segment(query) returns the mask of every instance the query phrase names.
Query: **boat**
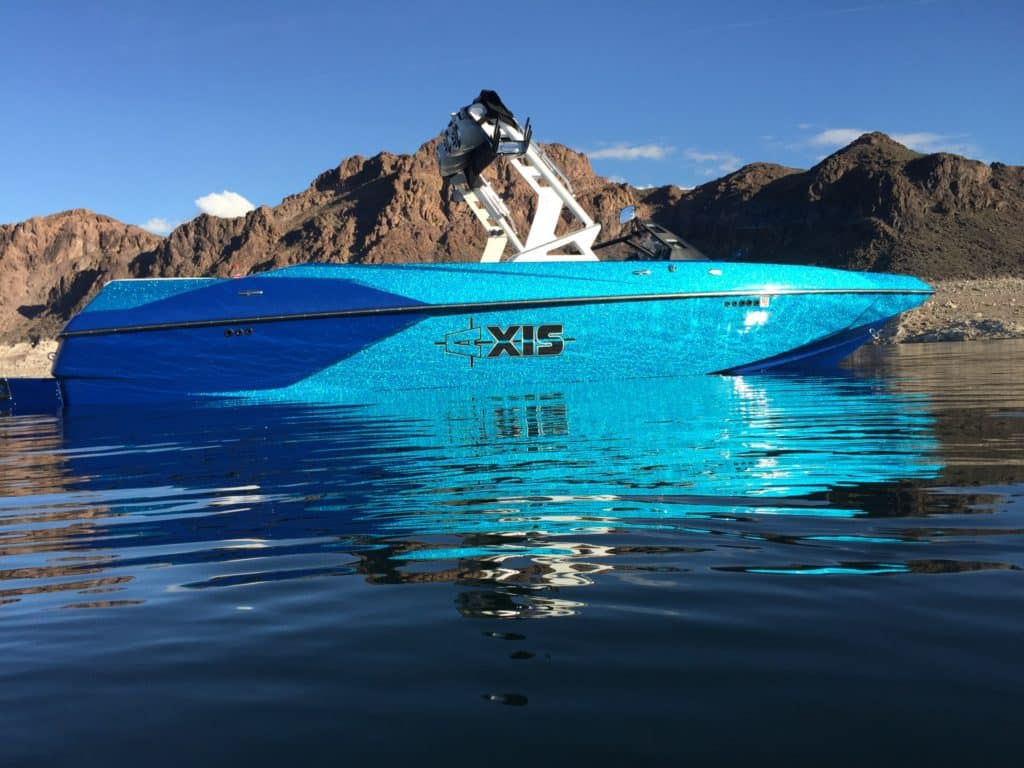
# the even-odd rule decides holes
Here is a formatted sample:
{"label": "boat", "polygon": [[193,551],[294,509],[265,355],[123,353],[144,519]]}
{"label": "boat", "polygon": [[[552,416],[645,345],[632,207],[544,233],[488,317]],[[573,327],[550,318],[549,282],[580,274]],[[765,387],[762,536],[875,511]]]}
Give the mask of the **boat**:
{"label": "boat", "polygon": [[[520,124],[494,91],[485,91],[471,104],[453,114],[438,149],[438,167],[456,198],[465,201],[488,234],[480,262],[382,265],[308,264],[237,278],[113,280],[63,329],[53,371],[60,406],[215,399],[260,399],[358,398],[368,392],[445,388],[504,388],[637,377],[748,373],[835,365],[894,317],[922,303],[933,290],[915,277],[791,265],[710,261],[683,240],[625,210],[626,236],[597,244],[600,227],[575,199],[570,182],[533,139],[530,123]],[[502,156],[537,195],[527,236],[519,234],[503,198],[486,180],[486,170]],[[11,378],[0,393],[9,405],[38,393],[39,385]],[[633,248],[647,260],[601,261],[596,252],[610,245]]]}

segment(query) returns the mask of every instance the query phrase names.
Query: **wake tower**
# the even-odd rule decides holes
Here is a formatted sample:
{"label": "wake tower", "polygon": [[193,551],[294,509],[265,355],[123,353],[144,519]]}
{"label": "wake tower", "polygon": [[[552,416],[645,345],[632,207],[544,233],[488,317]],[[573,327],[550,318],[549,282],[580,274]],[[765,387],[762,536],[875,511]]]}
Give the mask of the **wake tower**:
{"label": "wake tower", "polygon": [[[512,250],[510,261],[523,262],[568,261],[597,261],[593,246],[601,228],[575,200],[570,182],[533,139],[529,120],[522,127],[495,91],[483,90],[473,103],[452,114],[437,151],[439,173],[450,185],[456,197],[466,202],[487,233],[488,238],[480,261],[487,263],[499,262],[510,245]],[[537,204],[525,241],[517,231],[505,202],[482,174],[499,156],[504,156],[537,196]],[[569,215],[570,229],[566,234],[556,235],[556,229],[564,210]]]}
{"label": "wake tower", "polygon": [[[511,245],[510,262],[598,261],[595,251],[621,243],[629,248],[630,259],[657,260],[708,260],[699,249],[659,224],[636,216],[636,206],[628,206],[620,213],[620,224],[627,226],[622,236],[595,244],[601,228],[575,199],[571,184],[561,170],[533,139],[529,120],[522,127],[494,91],[483,90],[473,103],[452,114],[437,151],[439,173],[450,185],[455,197],[466,202],[487,233],[488,237],[481,259],[484,263],[500,262]],[[505,202],[484,176],[484,171],[502,155],[536,194],[537,201],[527,237],[523,240],[516,229]],[[570,227],[564,235],[555,234],[564,212]]]}

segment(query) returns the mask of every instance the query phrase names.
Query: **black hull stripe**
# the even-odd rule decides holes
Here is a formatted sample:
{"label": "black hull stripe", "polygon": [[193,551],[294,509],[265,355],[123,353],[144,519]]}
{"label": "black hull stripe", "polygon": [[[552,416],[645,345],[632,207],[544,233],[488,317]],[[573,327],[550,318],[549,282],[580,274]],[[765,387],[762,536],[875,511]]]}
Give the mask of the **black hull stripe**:
{"label": "black hull stripe", "polygon": [[799,295],[932,295],[935,291],[923,289],[796,289],[677,293],[604,296],[517,300],[497,302],[474,302],[430,305],[426,304],[277,315],[269,315],[146,324],[128,326],[65,331],[58,334],[58,338],[65,338],[169,330],[322,319],[351,318],[406,314],[432,316],[443,316],[525,309],[543,309],[597,304],[704,299],[721,299],[741,297]]}

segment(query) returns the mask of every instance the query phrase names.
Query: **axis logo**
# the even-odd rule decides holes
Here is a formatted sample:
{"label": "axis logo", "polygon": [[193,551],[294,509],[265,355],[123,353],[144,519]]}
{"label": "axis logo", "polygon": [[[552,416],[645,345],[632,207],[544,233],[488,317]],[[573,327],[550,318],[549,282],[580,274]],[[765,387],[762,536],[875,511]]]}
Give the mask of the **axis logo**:
{"label": "axis logo", "polygon": [[475,360],[504,357],[516,358],[525,357],[544,357],[562,355],[566,343],[576,340],[564,337],[563,324],[520,324],[505,326],[492,325],[475,326],[471,317],[469,328],[446,333],[443,341],[435,341],[435,345],[442,347],[446,353],[469,358],[471,368]]}

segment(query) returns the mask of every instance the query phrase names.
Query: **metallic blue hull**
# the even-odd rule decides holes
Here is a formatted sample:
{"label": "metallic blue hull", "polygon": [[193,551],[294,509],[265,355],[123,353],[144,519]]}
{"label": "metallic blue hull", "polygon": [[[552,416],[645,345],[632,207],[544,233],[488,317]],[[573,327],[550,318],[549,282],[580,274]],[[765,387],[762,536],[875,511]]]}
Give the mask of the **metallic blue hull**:
{"label": "metallic blue hull", "polygon": [[889,319],[925,301],[931,290],[917,278],[791,266],[714,263],[569,262],[549,264],[330,265],[294,267],[236,280],[140,280],[111,282],[65,330],[54,369],[68,404],[166,401],[187,398],[232,398],[293,401],[363,399],[368,392],[412,389],[521,387],[605,379],[768,370],[780,365],[810,366],[817,357],[832,362],[852,350]]}

